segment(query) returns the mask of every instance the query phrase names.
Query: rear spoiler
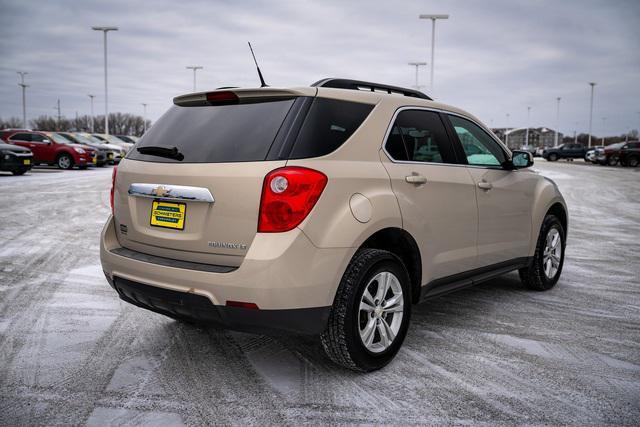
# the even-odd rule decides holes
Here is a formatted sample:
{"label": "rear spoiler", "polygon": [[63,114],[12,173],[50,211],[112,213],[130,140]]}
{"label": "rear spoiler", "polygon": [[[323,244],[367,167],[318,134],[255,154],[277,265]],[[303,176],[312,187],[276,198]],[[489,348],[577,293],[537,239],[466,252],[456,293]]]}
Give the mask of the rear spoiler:
{"label": "rear spoiler", "polygon": [[199,106],[222,105],[251,103],[296,98],[294,97],[309,95],[299,91],[287,89],[281,89],[265,87],[266,88],[252,89],[220,88],[220,90],[195,93],[178,96],[173,99],[173,103],[178,106],[188,107],[191,106]]}

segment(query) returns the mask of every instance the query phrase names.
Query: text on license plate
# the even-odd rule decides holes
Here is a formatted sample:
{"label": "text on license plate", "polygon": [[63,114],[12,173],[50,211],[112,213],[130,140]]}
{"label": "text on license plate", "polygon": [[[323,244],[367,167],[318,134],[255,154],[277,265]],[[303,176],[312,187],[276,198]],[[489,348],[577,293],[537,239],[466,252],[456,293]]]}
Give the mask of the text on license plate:
{"label": "text on license plate", "polygon": [[29,165],[31,164],[31,160],[29,159],[24,159],[23,162],[24,165]]}
{"label": "text on license plate", "polygon": [[155,201],[154,199],[152,206],[150,224],[153,226],[169,228],[174,229],[183,230],[186,216],[186,203],[176,203],[160,201]]}

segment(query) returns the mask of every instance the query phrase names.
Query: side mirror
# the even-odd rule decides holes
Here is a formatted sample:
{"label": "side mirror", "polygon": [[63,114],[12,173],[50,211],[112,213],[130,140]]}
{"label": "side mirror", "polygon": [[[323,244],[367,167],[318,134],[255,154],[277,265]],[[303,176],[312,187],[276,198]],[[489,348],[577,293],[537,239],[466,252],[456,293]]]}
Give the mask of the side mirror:
{"label": "side mirror", "polygon": [[510,162],[513,169],[519,169],[531,167],[534,163],[533,157],[531,153],[527,151],[522,151],[516,150],[512,152],[512,158]]}
{"label": "side mirror", "polygon": [[52,142],[48,139],[43,139],[42,142],[46,144],[50,144]]}

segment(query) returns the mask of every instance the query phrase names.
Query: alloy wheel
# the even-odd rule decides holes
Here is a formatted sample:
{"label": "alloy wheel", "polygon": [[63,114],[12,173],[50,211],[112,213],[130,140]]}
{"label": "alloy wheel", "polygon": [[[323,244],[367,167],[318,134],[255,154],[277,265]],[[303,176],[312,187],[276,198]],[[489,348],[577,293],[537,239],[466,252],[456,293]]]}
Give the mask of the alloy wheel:
{"label": "alloy wheel", "polygon": [[556,228],[552,228],[547,235],[543,255],[543,267],[546,278],[551,280],[555,277],[559,269],[562,253],[562,238],[559,232]]}
{"label": "alloy wheel", "polygon": [[361,340],[366,349],[373,353],[379,353],[384,351],[392,345],[402,324],[404,309],[404,297],[401,284],[397,277],[392,272],[384,271],[375,275],[366,286],[361,297],[358,315],[359,332]]}

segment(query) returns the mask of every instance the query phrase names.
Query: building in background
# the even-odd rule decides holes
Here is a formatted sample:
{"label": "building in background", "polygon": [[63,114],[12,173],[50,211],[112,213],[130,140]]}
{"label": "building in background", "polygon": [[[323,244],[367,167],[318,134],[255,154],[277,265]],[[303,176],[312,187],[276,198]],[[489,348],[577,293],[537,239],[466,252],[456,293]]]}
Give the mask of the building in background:
{"label": "building in background", "polygon": [[[504,142],[507,142],[507,144],[510,149],[519,149],[526,145],[526,138],[527,128],[519,128],[511,129],[500,128],[491,130]],[[545,127],[541,127],[539,128],[529,128],[529,146],[536,147],[549,147],[554,146],[555,136],[555,130]],[[561,142],[563,137],[563,133],[559,133],[558,137],[559,145]]]}

